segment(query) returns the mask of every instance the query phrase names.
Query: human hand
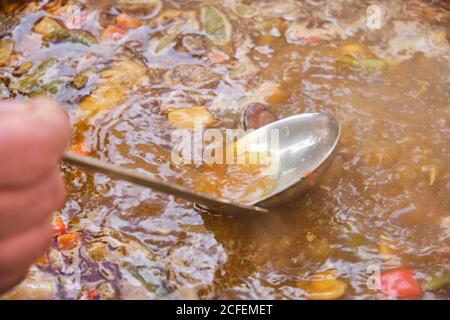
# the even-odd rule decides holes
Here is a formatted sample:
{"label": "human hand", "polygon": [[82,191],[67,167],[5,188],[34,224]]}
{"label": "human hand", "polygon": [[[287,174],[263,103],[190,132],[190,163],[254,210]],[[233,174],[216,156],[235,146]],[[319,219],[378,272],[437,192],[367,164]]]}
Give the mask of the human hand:
{"label": "human hand", "polygon": [[25,277],[32,262],[45,253],[49,246],[52,238],[52,230],[50,218],[52,212],[59,209],[63,204],[65,196],[64,183],[58,167],[58,163],[69,139],[69,121],[63,110],[48,99],[38,98],[28,102],[8,101],[0,101],[0,292],[7,290],[21,281]]}

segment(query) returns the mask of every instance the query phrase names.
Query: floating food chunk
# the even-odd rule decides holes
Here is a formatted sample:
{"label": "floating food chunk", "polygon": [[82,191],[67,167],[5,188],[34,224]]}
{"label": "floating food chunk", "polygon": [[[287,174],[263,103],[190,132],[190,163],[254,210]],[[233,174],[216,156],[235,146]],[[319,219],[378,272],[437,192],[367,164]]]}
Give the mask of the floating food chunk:
{"label": "floating food chunk", "polygon": [[450,271],[448,270],[436,270],[432,275],[432,276],[427,279],[427,281],[424,286],[424,289],[431,291],[435,291],[443,289],[446,287],[450,286]]}
{"label": "floating food chunk", "polygon": [[79,90],[80,89],[84,88],[87,83],[89,79],[89,77],[86,72],[82,72],[74,77],[74,79],[70,82],[71,86]]}
{"label": "floating food chunk", "polygon": [[61,21],[45,16],[36,23],[33,28],[33,31],[43,36],[43,41],[48,42],[56,43],[65,42],[80,43],[84,45],[89,46],[93,45],[97,43],[97,38],[89,32],[85,30],[77,29],[68,29]]}
{"label": "floating food chunk", "polygon": [[235,12],[239,15],[246,18],[250,18],[254,16],[258,13],[258,10],[255,8],[248,5],[243,4],[239,4],[234,7]]}
{"label": "floating food chunk", "polygon": [[96,86],[94,90],[90,95],[83,98],[80,103],[80,109],[85,115],[90,116],[95,114],[102,110],[107,110],[124,102],[128,94],[133,88],[137,84],[146,77],[146,67],[141,63],[131,59],[121,59],[113,63],[111,67],[103,70],[100,74],[100,81]]}
{"label": "floating food chunk", "polygon": [[206,53],[208,49],[208,41],[206,37],[202,35],[194,34],[190,34],[182,36],[181,42],[184,48],[193,56],[202,55]]}
{"label": "floating food chunk", "polygon": [[408,269],[400,269],[383,273],[381,276],[381,290],[385,295],[397,298],[409,298],[418,297],[422,295],[422,291],[419,284],[415,278],[412,270]]}
{"label": "floating food chunk", "polygon": [[213,115],[204,107],[194,107],[190,108],[173,110],[168,113],[168,118],[171,123],[176,127],[181,128],[194,128],[195,124],[201,125],[205,127],[209,127],[216,121]]}
{"label": "floating food chunk", "polygon": [[321,27],[310,28],[307,21],[300,23],[294,23],[289,26],[285,33],[286,41],[291,44],[298,45],[302,45],[315,44],[321,40],[329,40],[334,38],[337,36],[337,32],[334,26],[330,24],[325,24]]}
{"label": "floating food chunk", "polygon": [[218,10],[212,6],[207,6],[202,8],[201,13],[201,19],[205,30],[211,40],[220,45],[225,44],[230,41],[231,37],[232,29],[231,25],[227,18]]}
{"label": "floating food chunk", "polygon": [[127,33],[127,31],[117,26],[113,25],[109,25],[103,30],[101,34],[101,38],[104,40],[112,40],[117,41],[124,37]]}
{"label": "floating food chunk", "polygon": [[26,75],[22,77],[19,81],[11,84],[10,88],[22,94],[27,94],[31,92],[48,70],[50,68],[57,62],[56,58],[51,57],[45,60],[32,71]]}
{"label": "floating food chunk", "polygon": [[151,20],[149,24],[151,28],[155,28],[159,26],[164,26],[170,24],[170,23],[175,21],[181,19],[183,15],[183,11],[179,10],[170,9],[163,12],[159,15]]}
{"label": "floating food chunk", "polygon": [[78,232],[72,232],[74,233],[70,233],[59,235],[57,239],[58,247],[59,250],[64,250],[62,251],[74,249],[79,243],[81,239],[81,234]]}
{"label": "floating food chunk", "polygon": [[281,85],[273,82],[264,82],[259,88],[257,93],[264,98],[267,103],[272,104],[281,104],[287,101],[287,96],[284,89],[283,89]]}
{"label": "floating food chunk", "polygon": [[31,61],[28,61],[18,66],[13,70],[12,74],[17,77],[19,77],[23,75],[29,71],[32,68],[33,64]]}
{"label": "floating food chunk", "polygon": [[162,4],[160,0],[119,0],[117,3],[117,7],[122,11],[129,14],[137,16],[151,16],[155,15],[159,12],[162,7]]}
{"label": "floating food chunk", "polygon": [[307,298],[313,300],[335,300],[343,296],[347,287],[347,284],[341,280],[338,279],[335,274],[336,273],[335,269],[330,271],[320,272],[314,274],[310,279],[306,288],[307,294]]}
{"label": "floating food chunk", "polygon": [[60,21],[46,16],[37,21],[33,28],[33,31],[41,35],[45,35],[59,30],[66,29],[65,25]]}
{"label": "floating food chunk", "polygon": [[126,92],[120,85],[116,84],[100,84],[92,93],[92,94],[82,99],[80,106],[80,111],[86,111],[88,115],[93,115],[102,110],[107,110],[124,102],[126,96]]}
{"label": "floating food chunk", "polygon": [[375,58],[375,56],[367,47],[355,42],[351,42],[342,45],[338,47],[338,50],[339,54],[345,56],[349,56],[353,58]]}
{"label": "floating food chunk", "polygon": [[388,62],[386,60],[378,59],[367,47],[355,42],[351,42],[341,45],[338,49],[338,61],[344,65],[370,72],[379,71],[383,69],[388,66]]}
{"label": "floating food chunk", "polygon": [[66,227],[63,220],[61,216],[57,216],[53,219],[52,223],[53,231],[53,235],[60,235],[66,232]]}
{"label": "floating food chunk", "polygon": [[177,40],[178,35],[175,33],[170,33],[159,39],[154,49],[154,53],[157,54],[161,53],[163,51],[167,48],[172,45],[172,47],[176,38]]}
{"label": "floating food chunk", "polygon": [[0,66],[4,66],[7,65],[13,52],[15,43],[14,42],[13,40],[1,40],[0,43]]}
{"label": "floating food chunk", "polygon": [[132,16],[122,13],[116,17],[116,22],[117,26],[124,28],[128,28],[132,29],[137,28],[142,25],[142,21]]}
{"label": "floating food chunk", "polygon": [[195,64],[179,64],[168,72],[166,75],[169,82],[174,85],[180,85],[199,88],[207,85],[219,80],[220,76],[214,73],[207,68],[201,65]]}
{"label": "floating food chunk", "polygon": [[79,43],[88,46],[90,46],[98,43],[96,37],[89,32],[84,30],[78,29],[58,29],[47,34],[43,36],[43,40],[47,42],[57,43],[66,42]]}

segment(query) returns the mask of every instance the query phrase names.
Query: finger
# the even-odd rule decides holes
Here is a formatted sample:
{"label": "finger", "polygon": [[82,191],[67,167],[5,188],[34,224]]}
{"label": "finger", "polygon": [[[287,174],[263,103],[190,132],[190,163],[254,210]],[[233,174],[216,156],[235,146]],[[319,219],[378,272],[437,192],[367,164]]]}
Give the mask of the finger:
{"label": "finger", "polygon": [[28,273],[30,265],[28,265],[28,266],[22,269],[15,270],[14,272],[3,274],[0,273],[0,293],[5,292],[11,289],[15,286],[22,282],[26,277]]}
{"label": "finger", "polygon": [[52,228],[50,222],[46,222],[26,231],[15,235],[11,237],[0,240],[0,274],[14,271],[30,264],[45,253],[48,249],[51,243],[52,237]]}
{"label": "finger", "polygon": [[56,167],[47,175],[36,184],[29,185],[24,188],[16,188],[9,190],[0,191],[0,226],[0,239],[14,233],[24,231],[35,226],[49,220],[50,215],[55,211],[60,209],[63,206],[65,198],[65,189],[63,179],[58,169]]}
{"label": "finger", "polygon": [[0,102],[0,187],[21,186],[34,182],[54,167],[60,159],[62,153],[66,147],[69,137],[69,121],[64,111],[48,99],[40,98],[33,100],[27,104],[15,102]]}

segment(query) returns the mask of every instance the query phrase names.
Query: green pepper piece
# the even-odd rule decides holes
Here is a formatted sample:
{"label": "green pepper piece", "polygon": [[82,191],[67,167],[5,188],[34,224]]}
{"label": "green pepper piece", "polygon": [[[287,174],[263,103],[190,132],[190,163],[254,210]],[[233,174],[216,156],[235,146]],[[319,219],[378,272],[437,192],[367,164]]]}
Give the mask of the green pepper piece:
{"label": "green pepper piece", "polygon": [[97,39],[89,32],[84,30],[78,29],[74,30],[64,29],[57,29],[43,36],[43,40],[47,42],[58,43],[66,42],[79,43],[88,46],[90,46],[98,43]]}
{"label": "green pepper piece", "polygon": [[343,56],[339,58],[339,61],[343,62],[343,63],[353,67],[360,68],[366,71],[378,71],[383,69],[387,66],[387,62],[385,60],[368,58],[356,58],[348,56]]}
{"label": "green pepper piece", "polygon": [[431,291],[436,291],[441,289],[450,284],[450,271],[446,270],[439,270],[435,272],[434,273],[429,280],[425,283],[424,288],[425,289]]}
{"label": "green pepper piece", "polygon": [[83,72],[73,77],[75,78],[71,81],[70,85],[76,89],[80,90],[80,89],[84,88],[86,84],[89,79],[88,75],[84,72]]}
{"label": "green pepper piece", "polygon": [[144,277],[140,274],[138,269],[135,266],[128,262],[124,262],[123,264],[125,268],[129,271],[131,275],[139,281],[147,290],[151,292],[155,292],[155,288],[148,282],[144,279]]}
{"label": "green pepper piece", "polygon": [[209,37],[214,41],[219,44],[226,44],[231,38],[231,25],[225,16],[218,10],[212,6],[207,6],[202,8],[201,13],[201,17],[204,28]]}
{"label": "green pepper piece", "polygon": [[64,84],[64,81],[60,80],[55,80],[41,86],[37,89],[30,92],[27,96],[31,98],[32,97],[40,96],[45,95],[53,95],[57,94],[60,88],[60,86]]}
{"label": "green pepper piece", "polygon": [[57,62],[56,58],[50,57],[45,60],[32,71],[25,76],[21,78],[18,82],[12,84],[11,87],[12,89],[17,91],[22,94],[26,94],[30,93],[37,83],[40,78],[45,75],[48,68],[49,68]]}
{"label": "green pepper piece", "polygon": [[19,77],[25,74],[26,73],[32,68],[33,64],[31,61],[28,61],[15,68],[12,72],[13,75],[17,77]]}
{"label": "green pepper piece", "polygon": [[235,8],[236,13],[243,17],[248,18],[252,17],[253,16],[257,13],[257,10],[255,8],[242,4],[238,4],[240,5],[236,5]]}
{"label": "green pepper piece", "polygon": [[177,35],[178,34],[168,34],[161,38],[158,43],[154,50],[156,54],[160,53],[162,51],[176,39]]}

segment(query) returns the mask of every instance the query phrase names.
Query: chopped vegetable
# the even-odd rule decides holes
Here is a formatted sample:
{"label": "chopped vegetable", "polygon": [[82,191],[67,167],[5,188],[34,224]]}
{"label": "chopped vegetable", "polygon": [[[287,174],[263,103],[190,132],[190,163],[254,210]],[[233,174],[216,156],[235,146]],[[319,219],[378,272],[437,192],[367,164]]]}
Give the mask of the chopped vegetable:
{"label": "chopped vegetable", "polygon": [[46,95],[54,95],[58,93],[60,89],[64,86],[65,82],[61,80],[54,80],[50,82],[39,86],[35,89],[27,94],[27,96],[31,98],[34,97]]}
{"label": "chopped vegetable", "polygon": [[381,290],[385,295],[397,298],[410,298],[422,296],[422,292],[419,284],[415,278],[412,270],[408,269],[400,269],[386,272],[381,275]]}
{"label": "chopped vegetable", "polygon": [[160,39],[159,40],[154,50],[155,53],[158,54],[164,50],[165,49],[169,47],[169,45],[174,43],[174,41],[178,36],[177,34],[173,33],[166,35]]}
{"label": "chopped vegetable", "polygon": [[242,4],[237,4],[239,5],[236,5],[234,9],[235,9],[236,13],[241,16],[246,18],[250,18],[256,15],[258,10],[250,6]]}
{"label": "chopped vegetable", "polygon": [[335,270],[330,270],[328,271],[315,273],[309,280],[307,285],[305,289],[307,293],[307,298],[313,300],[334,300],[342,297],[345,293],[347,286],[347,284],[341,280],[337,279]]}
{"label": "chopped vegetable", "polygon": [[143,16],[153,16],[159,12],[162,6],[161,0],[117,0],[117,6],[120,10],[129,14]]}
{"label": "chopped vegetable", "polygon": [[209,69],[201,65],[193,64],[179,64],[167,72],[166,76],[167,80],[173,85],[180,85],[199,88],[212,84],[220,79],[220,75],[214,73]]}
{"label": "chopped vegetable", "polygon": [[43,7],[46,11],[53,14],[54,13],[55,13],[67,4],[67,0],[51,0],[53,1],[48,1]]}
{"label": "chopped vegetable", "polygon": [[79,90],[85,87],[89,79],[89,76],[85,73],[83,72],[74,77],[74,78],[71,82],[71,86]]}
{"label": "chopped vegetable", "polygon": [[206,108],[202,107],[194,107],[186,109],[179,109],[168,112],[168,118],[171,123],[178,128],[194,128],[194,124],[200,125],[200,124],[206,127],[210,126],[216,121],[214,117]]}
{"label": "chopped vegetable", "polygon": [[434,273],[431,277],[427,279],[427,281],[424,286],[424,289],[427,290],[432,291],[436,291],[444,288],[450,285],[450,271],[448,270],[438,270],[434,272]]}
{"label": "chopped vegetable", "polygon": [[87,156],[92,152],[90,149],[86,148],[82,142],[80,142],[71,146],[70,150],[80,155]]}
{"label": "chopped vegetable", "polygon": [[236,79],[245,78],[253,76],[258,73],[259,69],[252,61],[251,59],[246,58],[241,61],[236,61],[232,66],[229,71],[229,75],[232,79]]}
{"label": "chopped vegetable", "polygon": [[98,300],[100,295],[97,289],[95,288],[90,288],[89,290],[88,288],[86,295],[88,300]]}
{"label": "chopped vegetable", "polygon": [[124,266],[134,278],[138,280],[148,291],[153,292],[155,291],[155,289],[151,283],[147,282],[143,276],[140,273],[137,267],[128,262],[124,262],[123,264]]}
{"label": "chopped vegetable", "polygon": [[201,13],[201,19],[205,30],[207,34],[214,42],[218,44],[223,45],[230,41],[231,37],[232,29],[231,24],[223,14],[213,6],[207,6],[202,8]]}
{"label": "chopped vegetable", "polygon": [[4,66],[7,65],[13,52],[15,43],[14,42],[13,40],[0,40],[0,66]]}
{"label": "chopped vegetable", "polygon": [[206,37],[202,35],[194,34],[189,34],[187,35],[183,35],[182,39],[181,41],[183,46],[190,54],[194,56],[198,55],[202,55],[206,53],[208,49],[208,41]]}
{"label": "chopped vegetable", "polygon": [[11,87],[14,90],[18,91],[19,93],[26,94],[30,93],[37,84],[40,79],[45,75],[48,69],[54,65],[57,61],[55,57],[50,57],[45,60],[38,65],[34,70],[23,77],[17,82],[12,84]]}
{"label": "chopped vegetable", "polygon": [[47,254],[44,254],[44,255],[38,258],[34,263],[35,265],[40,267],[44,267],[48,266],[49,262],[49,260]]}
{"label": "chopped vegetable", "polygon": [[343,45],[341,45],[338,49],[340,55],[353,57],[354,58],[375,58],[375,57],[371,51],[366,47],[360,44],[356,43],[347,43]]}
{"label": "chopped vegetable", "polygon": [[159,26],[164,26],[169,24],[182,18],[183,14],[184,13],[180,10],[179,10],[170,9],[165,11],[150,21],[149,26],[152,28],[156,28]]}
{"label": "chopped vegetable", "polygon": [[98,293],[98,299],[107,300],[116,298],[116,293],[114,288],[111,284],[110,282],[100,282],[102,283],[98,284],[96,288]]}
{"label": "chopped vegetable", "polygon": [[137,61],[130,59],[122,59],[117,61],[110,67],[103,70],[100,74],[100,81],[90,95],[83,98],[80,103],[80,111],[87,116],[93,115],[102,110],[107,110],[124,102],[129,91],[137,84],[146,77],[147,70],[143,64]]}
{"label": "chopped vegetable", "polygon": [[84,30],[78,29],[58,29],[47,34],[43,36],[43,40],[47,42],[57,43],[66,42],[79,43],[88,46],[94,45],[98,43],[97,39],[89,32]]}
{"label": "chopped vegetable", "polygon": [[362,69],[366,71],[378,71],[388,66],[388,65],[387,61],[379,59],[361,58],[355,58],[347,56],[345,56],[340,58],[340,61],[345,64],[354,67]]}
{"label": "chopped vegetable", "polygon": [[110,25],[106,27],[101,34],[101,38],[104,40],[112,40],[117,41],[124,37],[127,33],[127,31],[117,26],[113,25]]}
{"label": "chopped vegetable", "polygon": [[80,241],[81,239],[81,235],[78,231],[73,233],[68,233],[60,235],[59,235],[57,239],[58,249],[63,251],[70,250],[76,247]]}
{"label": "chopped vegetable", "polygon": [[82,99],[80,105],[80,110],[85,111],[89,111],[89,114],[94,114],[101,110],[106,110],[120,104],[124,101],[126,95],[126,91],[118,84],[102,84],[97,87],[92,93],[92,94]]}
{"label": "chopped vegetable", "polygon": [[129,15],[122,13],[116,17],[116,25],[122,28],[127,28],[132,29],[137,28],[142,25],[142,24],[141,20],[138,19]]}
{"label": "chopped vegetable", "polygon": [[91,258],[95,261],[103,261],[107,256],[108,252],[107,243],[103,242],[93,242],[95,243],[91,243],[88,247],[88,251]]}
{"label": "chopped vegetable", "polygon": [[308,45],[315,44],[321,40],[328,40],[336,36],[336,32],[331,24],[326,24],[321,27],[310,27],[307,22],[302,22],[300,23],[294,23],[289,26],[286,31],[285,34],[286,41],[291,44],[298,45]]}
{"label": "chopped vegetable", "polygon": [[366,47],[360,44],[356,43],[346,43],[348,44],[341,45],[338,49],[339,54],[338,61],[348,66],[349,66],[361,69],[365,71],[378,71],[388,66],[388,62],[385,60],[379,59]]}
{"label": "chopped vegetable", "polygon": [[63,220],[61,216],[58,216],[54,218],[52,224],[53,230],[53,234],[54,236],[63,234],[66,230],[66,227]]}
{"label": "chopped vegetable", "polygon": [[223,62],[227,60],[228,60],[229,57],[223,52],[218,50],[218,49],[213,48],[208,54],[208,58],[210,61],[210,62],[214,64]]}
{"label": "chopped vegetable", "polygon": [[430,169],[429,186],[432,186],[434,183],[436,179],[436,167],[431,167]]}
{"label": "chopped vegetable", "polygon": [[286,96],[285,92],[280,85],[272,82],[266,82],[262,84],[258,90],[258,95],[262,96],[266,101],[267,103],[274,104],[280,104],[285,103],[287,99],[287,94]]}
{"label": "chopped vegetable", "polygon": [[61,21],[45,16],[36,23],[33,28],[33,31],[41,35],[45,35],[50,33],[53,32],[66,29],[66,27]]}
{"label": "chopped vegetable", "polygon": [[32,67],[33,65],[32,61],[28,61],[22,64],[23,65],[18,66],[13,70],[12,74],[17,77],[19,77],[23,75],[29,71]]}

